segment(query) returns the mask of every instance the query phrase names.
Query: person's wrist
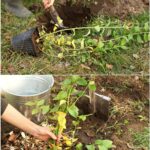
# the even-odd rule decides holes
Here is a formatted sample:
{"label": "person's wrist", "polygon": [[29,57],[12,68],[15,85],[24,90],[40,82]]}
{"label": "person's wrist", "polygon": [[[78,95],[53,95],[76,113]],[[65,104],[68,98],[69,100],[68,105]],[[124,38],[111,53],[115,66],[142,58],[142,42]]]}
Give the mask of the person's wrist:
{"label": "person's wrist", "polygon": [[30,134],[36,137],[39,135],[39,126],[35,124],[33,124],[30,126],[31,128],[29,132],[29,134]]}

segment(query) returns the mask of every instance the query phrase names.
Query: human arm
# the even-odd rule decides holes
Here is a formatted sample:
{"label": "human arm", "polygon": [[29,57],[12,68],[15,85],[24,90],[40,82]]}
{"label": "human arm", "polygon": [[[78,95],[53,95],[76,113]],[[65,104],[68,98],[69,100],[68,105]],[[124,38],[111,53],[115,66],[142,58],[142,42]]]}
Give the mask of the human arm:
{"label": "human arm", "polygon": [[53,5],[55,0],[43,0],[43,2],[45,9],[46,9],[52,6]]}
{"label": "human arm", "polygon": [[[50,138],[55,139],[53,140],[57,140],[57,137],[51,132],[50,131],[48,128],[44,127],[42,127],[34,123],[25,117],[18,111],[15,108],[9,104],[8,104],[6,108],[2,114],[1,118],[7,122],[15,126],[32,135],[41,140],[46,141]],[[2,103],[4,102],[3,100]],[[3,104],[2,105],[3,107]]]}

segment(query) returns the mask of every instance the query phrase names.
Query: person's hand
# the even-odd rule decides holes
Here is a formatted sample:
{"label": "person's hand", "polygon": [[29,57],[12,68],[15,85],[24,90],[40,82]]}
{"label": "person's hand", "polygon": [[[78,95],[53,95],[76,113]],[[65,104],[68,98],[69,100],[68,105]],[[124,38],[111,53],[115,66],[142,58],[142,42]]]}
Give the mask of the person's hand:
{"label": "person's hand", "polygon": [[[1,117],[1,118],[9,123],[10,123],[15,126],[28,133],[41,140],[46,141],[51,138],[51,139],[56,140],[56,142],[60,140],[60,136],[57,137],[56,135],[52,133],[48,127],[43,127],[36,124],[28,119],[24,116],[11,105],[9,103],[6,108]],[[24,122],[23,124],[21,123]]]}
{"label": "person's hand", "polygon": [[57,141],[56,139],[57,145],[59,143],[62,137],[63,136],[59,134],[57,137]]}
{"label": "person's hand", "polygon": [[43,2],[45,9],[46,9],[53,5],[53,4],[55,0],[43,0]]}
{"label": "person's hand", "polygon": [[59,139],[51,132],[50,132],[49,128],[45,127],[43,127],[39,126],[34,134],[35,137],[43,141],[46,141],[51,138],[51,139],[55,140]]}

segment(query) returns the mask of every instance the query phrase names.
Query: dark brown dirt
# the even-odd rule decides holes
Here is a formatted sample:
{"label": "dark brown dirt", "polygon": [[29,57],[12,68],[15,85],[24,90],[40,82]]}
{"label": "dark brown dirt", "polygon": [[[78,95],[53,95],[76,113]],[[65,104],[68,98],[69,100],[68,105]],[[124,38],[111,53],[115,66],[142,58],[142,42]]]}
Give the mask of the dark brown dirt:
{"label": "dark brown dirt", "polygon": [[[148,77],[142,77],[134,76],[130,77],[126,76],[107,76],[101,77],[97,76],[96,78],[97,88],[97,92],[104,95],[111,97],[110,115],[107,121],[105,122],[95,116],[91,116],[84,122],[80,124],[81,129],[77,131],[76,135],[79,139],[79,141],[85,144],[89,144],[93,142],[97,139],[111,139],[117,150],[125,150],[129,149],[130,143],[132,146],[132,134],[130,129],[134,132],[140,132],[143,128],[148,126],[148,120],[140,121],[139,116],[140,114],[148,119],[149,105],[148,99],[149,89]],[[45,146],[45,143],[39,141],[29,136],[26,137],[30,138],[28,140],[21,137],[20,133],[16,133],[18,138],[12,142],[8,141],[9,135],[2,139],[3,141],[2,149],[6,150],[10,149],[10,146],[14,147],[18,150],[22,147],[27,150],[29,150],[33,146],[32,150],[39,150]],[[62,77],[55,76],[56,81],[54,91],[56,91],[60,87],[59,83],[64,79],[63,75]],[[72,119],[69,117],[67,120],[67,131],[73,128],[71,123]],[[125,123],[126,120],[129,123]],[[47,150],[45,148],[41,150]]]}
{"label": "dark brown dirt", "polygon": [[[65,5],[60,5],[56,7],[56,11],[57,10],[59,15],[63,20],[64,25],[67,27],[75,27],[84,26],[82,25],[86,24],[87,20],[90,20],[91,16],[90,9],[86,7],[84,7],[81,5],[75,5],[71,6]],[[47,31],[53,31],[54,26],[55,25],[51,23],[51,16],[49,12],[45,10],[44,15],[39,16],[38,21],[38,25],[40,28],[43,24],[46,27]]]}
{"label": "dark brown dirt", "polygon": [[[103,121],[94,116],[92,116],[80,125],[82,127],[77,134],[78,138],[79,136],[79,141],[88,144],[96,139],[111,139],[116,147],[117,150],[125,150],[129,149],[128,144],[128,143],[132,143],[132,133],[128,130],[130,129],[134,131],[132,132],[137,132],[141,131],[144,127],[148,126],[148,120],[146,121],[141,121],[138,119],[138,115],[140,115],[144,116],[148,118],[149,107],[148,98],[149,97],[148,78],[135,76],[130,77],[126,76],[122,77],[114,76],[106,76],[104,77],[97,77],[96,79],[97,87],[97,91],[98,93],[106,95],[112,98],[112,103],[110,109],[110,116],[106,122]],[[116,112],[113,114],[112,112],[112,108],[116,108]],[[125,120],[128,120],[129,123],[127,124],[124,123]],[[140,109],[140,105],[142,105],[142,109]],[[95,135],[93,138],[93,134]]]}
{"label": "dark brown dirt", "polygon": [[110,0],[97,0],[97,4],[96,5],[94,4],[90,5],[90,9],[93,15],[94,14],[104,15],[115,16],[121,18],[123,18],[130,14],[135,14],[143,12],[145,9],[149,9],[148,8],[149,3],[148,0],[116,0],[118,1]]}
{"label": "dark brown dirt", "polygon": [[[148,10],[149,2],[148,0],[119,0],[115,1],[111,0],[97,0],[96,3],[94,3],[88,6],[83,6],[82,1],[80,4],[80,2],[76,4],[72,5],[64,0],[62,2],[58,2],[56,6],[56,10],[57,10],[60,16],[63,20],[64,21],[64,25],[70,27],[74,27],[83,26],[92,16],[101,15],[114,16],[119,18],[122,19],[131,14],[136,14],[144,12],[146,10]],[[49,13],[49,12],[43,10],[42,5],[39,5],[35,4],[29,8],[34,12],[36,12],[43,11],[43,13],[37,20],[38,20],[38,26],[45,26],[47,31],[52,31],[54,26],[54,25],[50,23],[51,17]]]}
{"label": "dark brown dirt", "polygon": [[[101,77],[96,79],[97,87],[97,92],[111,97],[112,99],[112,104],[110,113],[113,107],[114,107],[118,109],[118,113],[117,111],[115,115],[110,114],[110,116],[106,122],[103,121],[94,116],[91,117],[81,124],[82,129],[77,133],[78,138],[79,136],[79,141],[80,141],[87,144],[94,142],[95,139],[111,139],[119,150],[125,150],[129,149],[128,144],[128,143],[132,142],[132,137],[131,132],[128,130],[131,129],[136,132],[138,132],[142,130],[145,126],[148,126],[148,119],[146,122],[142,122],[138,120],[138,115],[146,116],[148,118],[149,107],[148,103],[149,91],[148,84],[145,79],[146,78],[139,78],[138,76],[128,77],[120,77],[110,76],[106,77]],[[91,131],[95,133],[95,137],[91,137],[87,135],[87,130]],[[139,110],[140,104],[137,105],[139,106],[134,106],[135,104],[139,102],[139,101],[144,104],[142,110]],[[125,119],[129,121],[129,124],[124,124]]]}
{"label": "dark brown dirt", "polygon": [[91,15],[90,9],[86,7],[84,7],[80,5],[74,5],[70,6],[66,5],[67,6],[60,6],[57,8],[58,12],[59,13],[61,18],[63,18],[64,24],[69,27],[72,27],[81,26],[86,23],[86,21],[90,19]]}
{"label": "dark brown dirt", "polygon": [[[149,0],[95,0],[95,2],[94,2],[87,7],[90,9],[91,14],[95,15],[99,14],[100,15],[106,15],[120,17],[122,18],[124,15],[124,17],[128,15],[128,14],[139,13],[140,13],[146,9],[148,9],[149,4]],[[69,5],[69,4],[68,0],[61,0],[58,2],[62,5]],[[84,3],[82,1],[78,1],[77,4],[80,5]]]}

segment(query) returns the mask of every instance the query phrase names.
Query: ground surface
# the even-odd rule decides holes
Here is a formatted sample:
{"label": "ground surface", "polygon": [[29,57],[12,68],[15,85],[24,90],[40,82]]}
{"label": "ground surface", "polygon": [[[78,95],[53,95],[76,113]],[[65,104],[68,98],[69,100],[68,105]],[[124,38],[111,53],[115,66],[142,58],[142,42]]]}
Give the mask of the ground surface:
{"label": "ground surface", "polygon": [[[130,77],[126,76],[104,76],[96,76],[97,86],[97,92],[111,97],[110,112],[109,118],[106,122],[94,116],[89,117],[86,121],[80,124],[81,129],[77,130],[76,137],[79,138],[79,141],[85,144],[91,144],[94,140],[99,139],[108,139],[112,140],[114,145],[116,146],[115,150],[136,150],[134,149],[143,150],[148,150],[148,141],[149,137],[148,132],[148,113],[149,109],[148,92],[148,77],[142,77],[134,76]],[[26,134],[24,135],[18,131],[14,132],[13,136],[6,133],[5,134],[4,138],[2,138],[2,150],[8,150],[13,149],[18,150],[22,149],[27,150],[33,149],[34,150],[46,150],[47,143],[41,142],[33,138]],[[57,91],[59,88],[59,81],[65,80],[63,76],[61,77],[55,77],[56,82],[54,87],[52,91]],[[67,130],[71,129],[70,118],[67,121]],[[144,133],[145,127],[147,129]],[[72,150],[75,148],[69,148]]]}
{"label": "ground surface", "polygon": [[[87,5],[87,8],[88,6],[92,14],[98,14],[103,15],[101,14],[115,16],[122,18],[129,14],[130,13],[134,13],[134,14],[144,11],[144,9],[148,7],[149,3],[149,1],[147,0],[116,0],[118,1],[110,0],[91,0],[91,4],[90,1]],[[58,1],[58,2],[62,4],[67,3],[67,0],[62,0]],[[79,1],[76,3],[81,3],[86,4],[83,2]]]}
{"label": "ground surface", "polygon": [[[11,38],[16,35],[28,29],[37,25],[40,29],[42,25],[47,27],[48,32],[50,25],[49,14],[45,13],[41,5],[30,2],[29,7],[34,13],[35,15],[30,18],[26,19],[20,19],[11,15],[10,13],[6,12],[2,4],[2,70],[1,70],[3,74],[45,74],[49,73],[58,74],[84,74],[95,73],[93,74],[102,73],[117,73],[121,74],[142,73],[148,73],[148,44],[143,44],[139,47],[130,47],[128,51],[115,54],[116,53],[109,53],[103,57],[100,63],[104,64],[104,69],[91,65],[91,62],[85,63],[75,64],[69,62],[74,59],[71,58],[65,62],[58,60],[56,62],[50,59],[49,56],[45,55],[45,51],[49,51],[45,47],[43,53],[41,53],[39,57],[34,57],[12,51],[11,42]],[[121,0],[117,1],[117,6],[113,1],[110,0],[106,1],[97,1],[97,3],[86,7],[81,7],[81,5],[73,6],[64,5],[65,2],[63,0],[63,5],[57,5],[60,16],[64,19],[64,23],[70,27],[83,26],[89,26],[84,23],[91,18],[92,20],[91,15],[100,13],[100,15],[111,16],[110,19],[113,23],[112,15],[120,19],[121,23],[128,22],[132,24],[136,19],[132,20],[125,19],[130,13],[130,15],[142,13],[138,18],[142,18],[140,23],[144,23],[143,18],[146,18],[144,12],[148,6],[148,2],[146,1]],[[103,22],[108,21],[107,17],[104,19],[98,18],[96,22],[100,25],[99,19]]]}

